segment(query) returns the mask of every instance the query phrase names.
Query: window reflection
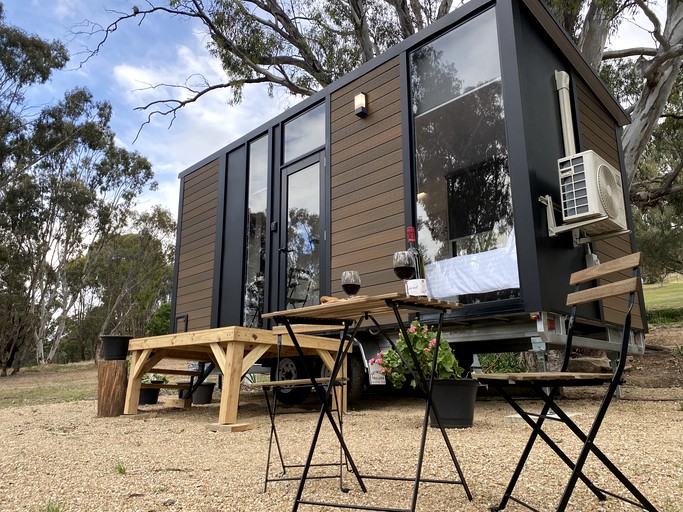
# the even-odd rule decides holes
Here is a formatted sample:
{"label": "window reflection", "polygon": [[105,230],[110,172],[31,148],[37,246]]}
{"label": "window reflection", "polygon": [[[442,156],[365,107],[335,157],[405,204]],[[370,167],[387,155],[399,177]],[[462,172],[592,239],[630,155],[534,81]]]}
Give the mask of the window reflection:
{"label": "window reflection", "polygon": [[418,198],[417,208],[418,238],[425,258],[428,285],[433,296],[468,302],[473,302],[518,296],[519,289],[513,228],[513,219],[500,70],[494,10],[492,9],[411,54],[411,89],[414,120],[415,156]]}
{"label": "window reflection", "polygon": [[322,104],[308,111],[284,125],[283,159],[285,164],[318,148],[325,145],[325,105]]}
{"label": "window reflection", "polygon": [[263,328],[262,316],[264,305],[264,283],[266,251],[267,180],[268,162],[268,137],[264,136],[249,144],[248,184],[246,242],[246,265],[243,325],[248,327]]}
{"label": "window reflection", "polygon": [[319,273],[320,219],[320,203],[319,186],[320,164],[316,163],[288,176],[287,233],[287,309],[319,304],[320,277]]}

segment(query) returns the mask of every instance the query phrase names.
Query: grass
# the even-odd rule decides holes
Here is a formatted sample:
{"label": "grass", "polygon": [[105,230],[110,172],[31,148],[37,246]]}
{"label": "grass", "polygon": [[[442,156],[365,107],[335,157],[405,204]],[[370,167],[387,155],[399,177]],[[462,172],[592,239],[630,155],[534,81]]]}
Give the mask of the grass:
{"label": "grass", "polygon": [[92,361],[88,363],[82,363],[62,365],[49,365],[42,367],[22,368],[19,374],[0,379],[0,409],[5,408],[24,405],[35,405],[83,400],[93,400],[97,398],[97,370]]}
{"label": "grass", "polygon": [[679,275],[675,275],[668,278],[663,284],[647,284],[643,286],[643,290],[647,315],[648,323],[656,325],[659,324],[683,324],[683,294],[683,277]]}
{"label": "grass", "polygon": [[683,278],[677,275],[665,281],[663,284],[647,284],[643,286],[646,307],[649,309],[657,309],[680,308],[683,303]]}
{"label": "grass", "polygon": [[126,469],[125,465],[121,462],[117,462],[115,466],[114,467],[115,472],[121,475],[125,475],[126,473]]}
{"label": "grass", "polygon": [[41,507],[33,509],[36,512],[63,512],[63,510],[61,506],[57,503],[50,500],[47,504]]}

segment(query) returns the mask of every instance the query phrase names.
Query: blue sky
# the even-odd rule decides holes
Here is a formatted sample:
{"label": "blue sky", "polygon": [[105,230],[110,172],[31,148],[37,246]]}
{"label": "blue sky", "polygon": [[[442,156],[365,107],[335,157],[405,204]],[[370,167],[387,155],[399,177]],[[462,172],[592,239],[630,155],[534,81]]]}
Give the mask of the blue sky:
{"label": "blue sky", "polygon": [[[222,72],[216,60],[207,54],[201,26],[188,20],[166,16],[149,16],[140,26],[134,22],[122,23],[99,54],[79,68],[84,43],[94,47],[97,40],[73,39],[71,30],[86,19],[106,26],[119,15],[110,11],[131,12],[135,1],[107,0],[3,0],[6,22],[47,39],[58,39],[67,44],[73,58],[65,70],[56,72],[50,83],[32,90],[30,95],[35,104],[58,101],[66,91],[76,86],[87,86],[97,100],[110,100],[114,109],[112,125],[121,146],[144,154],[152,163],[159,186],[159,191],[146,193],[140,206],[144,209],[154,204],[163,204],[176,216],[178,201],[178,173],[261,124],[298,101],[282,92],[275,91],[275,98],[269,98],[263,87],[245,88],[243,102],[237,106],[227,106],[227,93],[219,91],[213,92],[181,111],[169,130],[169,118],[159,117],[143,129],[137,141],[133,144],[139,128],[146,118],[146,113],[133,110],[149,101],[169,97],[158,91],[143,90],[148,84],[167,83],[182,83],[191,73],[204,73],[213,83],[221,80]],[[642,28],[650,25],[637,19],[625,24],[620,31],[621,38],[610,43],[610,47],[652,46],[652,40]],[[146,0],[139,0],[140,7]]]}
{"label": "blue sky", "polygon": [[59,39],[69,47],[73,59],[64,70],[56,72],[49,83],[30,91],[31,102],[36,105],[61,99],[65,91],[77,86],[84,86],[91,90],[97,100],[108,100],[114,108],[112,127],[121,146],[140,152],[152,162],[159,188],[157,192],[148,192],[141,200],[141,208],[145,209],[154,204],[162,204],[177,216],[178,198],[178,173],[261,124],[298,100],[276,92],[275,98],[269,98],[264,88],[251,88],[245,91],[243,103],[233,107],[227,105],[228,93],[214,92],[179,113],[172,127],[168,129],[169,119],[160,117],[144,128],[138,140],[134,141],[139,128],[146,118],[146,114],[133,109],[160,97],[158,91],[144,91],[146,84],[167,83],[182,83],[189,74],[201,72],[215,81],[220,80],[221,71],[216,61],[207,54],[199,26],[182,19],[165,16],[150,16],[140,27],[135,23],[124,23],[113,34],[100,53],[79,68],[83,44],[95,45],[96,40],[73,39],[71,30],[86,19],[106,25],[118,15],[105,10],[132,11],[133,2],[114,0],[2,0],[5,8],[5,22],[46,39]]}

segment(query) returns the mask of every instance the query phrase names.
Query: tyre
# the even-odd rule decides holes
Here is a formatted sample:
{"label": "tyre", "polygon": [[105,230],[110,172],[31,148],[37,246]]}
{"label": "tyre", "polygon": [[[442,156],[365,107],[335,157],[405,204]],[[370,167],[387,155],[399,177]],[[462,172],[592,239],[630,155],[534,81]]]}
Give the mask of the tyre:
{"label": "tyre", "polygon": [[[306,373],[301,358],[295,358],[285,357],[280,359],[279,368],[271,367],[271,380],[289,380],[306,378]],[[288,405],[295,405],[303,402],[310,394],[313,386],[299,386],[295,387],[279,387],[276,391],[276,399],[281,402]]]}
{"label": "tyre", "polygon": [[[361,396],[364,390],[366,382],[366,374],[361,354],[357,352],[348,354],[347,359],[347,371],[348,375],[347,388],[347,401],[349,406],[352,406]],[[320,371],[316,373],[322,377],[329,377],[330,372],[320,360]]]}
{"label": "tyre", "polygon": [[352,406],[355,402],[359,400],[365,387],[366,377],[365,367],[363,363],[361,353],[350,353],[348,357],[347,367],[349,380],[347,384],[347,398],[349,406]]}

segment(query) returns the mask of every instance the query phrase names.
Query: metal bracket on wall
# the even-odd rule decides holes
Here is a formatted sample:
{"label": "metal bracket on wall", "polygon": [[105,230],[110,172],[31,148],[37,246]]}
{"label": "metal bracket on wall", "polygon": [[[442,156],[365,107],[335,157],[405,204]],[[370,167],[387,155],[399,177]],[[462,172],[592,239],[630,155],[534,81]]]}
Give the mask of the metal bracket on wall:
{"label": "metal bracket on wall", "polygon": [[579,247],[588,243],[624,234],[630,233],[630,230],[620,230],[592,236],[581,236],[580,228],[598,222],[608,219],[608,215],[603,215],[595,218],[570,224],[566,224],[561,226],[557,226],[555,218],[555,208],[551,195],[539,196],[539,201],[546,206],[546,213],[548,228],[548,233],[551,238],[571,230],[573,243],[575,247]]}

